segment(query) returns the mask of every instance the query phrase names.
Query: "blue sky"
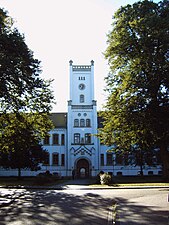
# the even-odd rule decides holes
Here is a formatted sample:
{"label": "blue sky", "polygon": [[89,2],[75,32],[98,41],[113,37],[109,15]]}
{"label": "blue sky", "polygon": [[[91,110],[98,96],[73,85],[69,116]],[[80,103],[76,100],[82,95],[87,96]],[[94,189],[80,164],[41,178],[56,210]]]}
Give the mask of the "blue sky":
{"label": "blue sky", "polygon": [[[132,4],[137,1],[129,0],[50,0],[0,0],[0,6],[8,11],[10,16],[15,19],[15,27],[17,27],[21,33],[25,35],[26,44],[34,53],[34,57],[40,60],[43,72],[42,75],[45,79],[55,79],[52,86],[57,104],[53,106],[53,112],[67,112],[67,102],[69,99],[69,60],[72,59],[74,64],[89,65],[91,60],[95,60],[95,100],[97,100],[98,110],[100,110],[105,101],[105,94],[104,90],[105,85],[104,78],[108,73],[108,67],[107,62],[104,58],[103,53],[107,47],[106,43],[107,39],[106,34],[111,30],[112,16],[114,13],[121,5]],[[157,0],[153,2],[158,2]]]}

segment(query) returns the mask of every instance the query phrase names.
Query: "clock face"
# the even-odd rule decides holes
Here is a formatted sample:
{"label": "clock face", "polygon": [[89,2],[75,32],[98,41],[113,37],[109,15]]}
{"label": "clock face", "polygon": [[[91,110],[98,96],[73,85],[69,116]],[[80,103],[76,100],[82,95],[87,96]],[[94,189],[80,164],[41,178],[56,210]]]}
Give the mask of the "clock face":
{"label": "clock face", "polygon": [[85,89],[85,85],[83,84],[79,84],[79,89],[81,90]]}

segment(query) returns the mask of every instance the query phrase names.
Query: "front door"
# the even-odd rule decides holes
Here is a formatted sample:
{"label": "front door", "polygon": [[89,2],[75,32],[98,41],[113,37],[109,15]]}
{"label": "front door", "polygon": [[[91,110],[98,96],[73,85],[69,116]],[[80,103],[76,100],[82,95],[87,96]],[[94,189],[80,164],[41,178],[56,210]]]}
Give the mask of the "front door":
{"label": "front door", "polygon": [[89,162],[85,159],[81,159],[79,160],[78,160],[76,168],[77,174],[77,178],[88,178],[89,176]]}

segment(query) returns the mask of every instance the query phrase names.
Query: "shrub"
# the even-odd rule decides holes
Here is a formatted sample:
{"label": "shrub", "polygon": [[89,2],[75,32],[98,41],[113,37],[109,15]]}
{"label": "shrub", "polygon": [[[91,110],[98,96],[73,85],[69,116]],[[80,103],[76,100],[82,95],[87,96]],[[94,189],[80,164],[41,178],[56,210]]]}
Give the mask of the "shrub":
{"label": "shrub", "polygon": [[109,173],[103,173],[105,174],[100,174],[100,180],[101,184],[104,184],[109,185],[110,184],[112,179],[111,175],[107,174]]}

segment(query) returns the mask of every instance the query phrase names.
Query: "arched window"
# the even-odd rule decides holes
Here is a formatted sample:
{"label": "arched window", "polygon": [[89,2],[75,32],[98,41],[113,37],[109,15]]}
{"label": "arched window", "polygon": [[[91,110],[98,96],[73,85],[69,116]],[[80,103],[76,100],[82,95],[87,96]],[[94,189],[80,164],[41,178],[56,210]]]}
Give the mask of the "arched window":
{"label": "arched window", "polygon": [[90,127],[91,126],[90,121],[90,119],[86,119],[86,127]]}
{"label": "arched window", "polygon": [[85,136],[85,144],[91,144],[91,134],[90,133],[86,133]]}
{"label": "arched window", "polygon": [[85,125],[85,120],[84,119],[80,119],[80,127],[84,127]]}
{"label": "arched window", "polygon": [[59,145],[59,134],[55,133],[57,134],[53,134],[53,145]]}
{"label": "arched window", "polygon": [[80,95],[80,103],[84,103],[84,95]]}
{"label": "arched window", "polygon": [[79,119],[75,119],[74,122],[74,127],[79,127]]}
{"label": "arched window", "polygon": [[79,133],[75,133],[74,136],[74,144],[79,144],[80,142],[80,134]]}

